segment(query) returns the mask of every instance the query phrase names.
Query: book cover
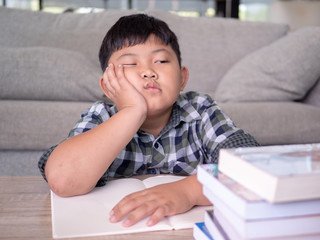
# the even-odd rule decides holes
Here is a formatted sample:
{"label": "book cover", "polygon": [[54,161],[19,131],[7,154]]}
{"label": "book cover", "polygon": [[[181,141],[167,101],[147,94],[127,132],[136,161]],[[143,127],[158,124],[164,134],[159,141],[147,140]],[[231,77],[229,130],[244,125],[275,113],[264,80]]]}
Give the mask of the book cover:
{"label": "book cover", "polygon": [[[194,223],[193,233],[193,237],[196,239],[194,240],[214,240],[211,236],[206,227],[204,223],[205,222]],[[217,240],[216,238],[215,240]]]}
{"label": "book cover", "polygon": [[210,234],[214,239],[215,240],[229,240],[229,237],[221,226],[216,220],[215,222],[213,211],[215,210],[209,210],[205,212],[204,221],[205,225],[206,225],[208,230]]}
{"label": "book cover", "polygon": [[235,214],[231,211],[225,211],[223,214],[218,208],[214,208],[214,218],[217,219],[227,234],[233,229],[240,237],[245,239],[266,238],[281,238],[294,236],[305,235],[320,234],[320,215],[311,215],[296,217],[280,218],[276,218],[261,220],[250,220],[246,221],[241,218]]}
{"label": "book cover", "polygon": [[316,144],[288,145],[257,147],[253,147],[230,149],[220,149],[218,170],[222,172],[268,201],[273,202],[281,202],[303,200],[320,198],[320,143]]}
{"label": "book cover", "polygon": [[[230,224],[224,216],[220,216],[220,220],[216,217],[214,215],[214,211],[208,210],[205,214],[205,219],[204,221],[207,228],[212,237],[216,240],[264,240],[268,239],[277,240],[319,240],[320,238],[320,234],[290,235],[292,236],[275,237],[270,238],[262,237],[263,238],[257,237],[244,237],[240,236],[233,226],[230,225]],[[265,230],[271,231],[274,229],[267,229]],[[221,220],[223,224],[220,223]]]}
{"label": "book cover", "polygon": [[109,181],[105,186],[93,189],[89,194],[66,198],[60,197],[51,192],[52,229],[54,238],[63,238],[82,237],[141,232],[193,228],[194,223],[203,221],[204,211],[211,207],[195,207],[185,213],[167,217],[154,226],[150,227],[146,226],[147,219],[144,219],[129,228],[122,227],[122,222],[112,224],[109,220],[109,213],[114,206],[124,197],[129,194],[138,191],[157,185],[180,180],[184,177],[174,176],[156,176],[150,177],[142,181],[138,179],[131,178]]}
{"label": "book cover", "polygon": [[273,218],[286,217],[307,215],[316,214],[320,214],[320,199],[301,201],[287,202],[271,204],[237,182],[222,173],[217,173],[217,165],[211,164],[206,164],[202,165],[199,165],[197,170],[198,174],[197,176],[199,181],[203,186],[203,194],[212,202],[214,206],[218,208],[223,212],[225,208],[229,208],[233,211],[240,217],[247,220]]}

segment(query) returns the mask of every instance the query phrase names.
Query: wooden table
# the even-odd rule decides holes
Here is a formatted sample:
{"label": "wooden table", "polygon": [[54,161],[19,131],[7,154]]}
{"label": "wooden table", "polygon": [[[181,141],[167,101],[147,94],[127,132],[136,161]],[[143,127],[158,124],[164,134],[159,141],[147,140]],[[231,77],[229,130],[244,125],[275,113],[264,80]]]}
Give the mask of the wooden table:
{"label": "wooden table", "polygon": [[[42,239],[40,240],[52,239],[51,207],[50,200],[49,188],[46,182],[39,176],[0,176],[0,239],[33,239]],[[108,236],[88,238],[80,238],[83,239],[127,240],[149,240],[166,239],[164,240],[175,239],[181,239],[186,240],[193,239],[193,229],[187,229],[185,230],[166,231],[156,232],[139,233],[133,234]]]}

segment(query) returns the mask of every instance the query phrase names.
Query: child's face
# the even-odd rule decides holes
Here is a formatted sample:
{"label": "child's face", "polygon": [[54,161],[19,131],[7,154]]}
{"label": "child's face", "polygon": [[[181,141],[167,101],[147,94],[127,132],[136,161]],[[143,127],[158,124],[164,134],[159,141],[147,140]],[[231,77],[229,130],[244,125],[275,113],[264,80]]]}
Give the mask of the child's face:
{"label": "child's face", "polygon": [[108,61],[118,68],[119,64],[124,66],[124,72],[127,79],[146,100],[148,107],[148,115],[161,114],[165,111],[171,111],[172,106],[177,99],[179,94],[184,88],[188,79],[188,70],[184,67],[180,67],[177,56],[171,47],[163,44],[156,38],[152,34],[145,43],[123,48],[113,53]]}

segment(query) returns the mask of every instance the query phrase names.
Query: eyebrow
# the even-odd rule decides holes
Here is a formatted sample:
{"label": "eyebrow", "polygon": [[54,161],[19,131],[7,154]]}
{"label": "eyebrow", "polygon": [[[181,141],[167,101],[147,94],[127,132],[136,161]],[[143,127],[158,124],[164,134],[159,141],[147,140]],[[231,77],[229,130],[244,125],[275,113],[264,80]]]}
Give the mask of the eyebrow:
{"label": "eyebrow", "polygon": [[[160,52],[165,52],[169,54],[169,55],[173,55],[166,49],[162,48],[154,50],[150,53],[154,54]],[[134,57],[138,55],[134,53],[125,53],[123,54],[117,58],[117,60],[121,59],[121,58],[129,56],[130,57]]]}
{"label": "eyebrow", "polygon": [[167,49],[163,48],[160,48],[162,49],[158,49],[151,52],[154,54],[155,53],[162,52],[166,52],[171,55],[171,54]]}
{"label": "eyebrow", "polygon": [[124,57],[131,56],[138,56],[136,54],[130,53],[126,53],[121,55],[116,59],[118,60]]}

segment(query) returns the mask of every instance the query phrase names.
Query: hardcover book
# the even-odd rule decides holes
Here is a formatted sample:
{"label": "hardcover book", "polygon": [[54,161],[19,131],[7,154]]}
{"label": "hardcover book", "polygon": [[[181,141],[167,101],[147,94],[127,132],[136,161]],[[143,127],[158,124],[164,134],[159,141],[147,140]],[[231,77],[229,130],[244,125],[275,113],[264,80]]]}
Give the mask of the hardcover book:
{"label": "hardcover book", "polygon": [[215,240],[229,240],[229,237],[221,226],[214,218],[213,210],[209,210],[205,212],[204,222],[207,227],[208,231],[210,234],[214,239]]}
{"label": "hardcover book", "polygon": [[257,147],[253,147],[230,149],[221,149],[220,151],[218,168],[220,171],[249,189],[258,195],[270,202],[281,202],[313,199],[320,198],[320,143],[316,144],[290,145]]}
{"label": "hardcover book", "polygon": [[[223,215],[219,216],[219,220],[215,215],[216,210],[212,211],[213,210],[208,210],[205,214],[205,218],[204,222],[208,230],[212,237],[216,240],[265,240],[269,239],[276,240],[320,240],[320,234],[310,234],[294,235],[279,237],[273,237],[271,238],[263,236],[264,237],[256,237],[248,236],[244,237],[239,234],[236,230]],[[264,232],[271,231],[272,233],[273,229],[265,227]],[[292,228],[292,226],[287,226],[287,228]]]}
{"label": "hardcover book", "polygon": [[247,220],[261,219],[285,217],[299,216],[316,214],[320,214],[320,199],[278,203],[273,204],[266,201],[251,191],[229,177],[222,173],[217,173],[217,165],[213,164],[205,164],[203,165],[199,165],[197,170],[198,174],[197,176],[199,181],[203,186],[203,193],[213,204],[217,208],[223,213],[227,207],[233,211],[240,217]]}
{"label": "hardcover book", "polygon": [[218,239],[213,239],[208,231],[207,227],[205,226],[204,222],[194,223],[193,234],[193,236],[195,240],[216,240]]}
{"label": "hardcover book", "polygon": [[222,213],[219,208],[214,208],[214,218],[218,220],[227,233],[228,233],[226,226],[229,225],[243,238],[263,238],[286,237],[313,234],[320,234],[320,214],[316,215],[308,215],[296,217],[280,218],[276,218],[257,220],[245,220],[241,218],[229,210]]}

